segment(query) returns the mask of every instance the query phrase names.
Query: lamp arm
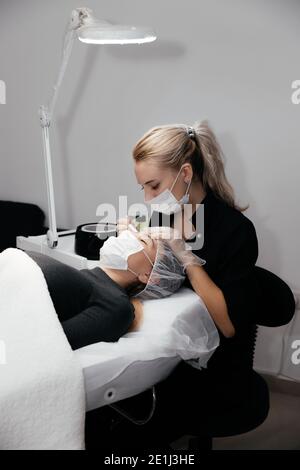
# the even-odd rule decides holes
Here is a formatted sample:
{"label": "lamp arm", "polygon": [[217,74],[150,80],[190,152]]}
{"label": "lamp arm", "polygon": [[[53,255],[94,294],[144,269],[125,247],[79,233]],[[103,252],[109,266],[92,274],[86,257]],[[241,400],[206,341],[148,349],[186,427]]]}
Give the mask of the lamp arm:
{"label": "lamp arm", "polygon": [[59,71],[56,82],[53,88],[52,96],[48,104],[48,115],[49,121],[51,121],[56,103],[58,95],[59,90],[61,86],[70,57],[72,52],[75,36],[75,30],[69,30],[68,28],[64,39],[63,54]]}
{"label": "lamp arm", "polygon": [[68,63],[72,50],[75,37],[75,31],[84,24],[84,22],[91,14],[91,10],[84,8],[78,8],[72,11],[71,18],[67,27],[64,39],[62,59],[56,82],[53,88],[53,92],[48,105],[41,105],[39,109],[39,115],[43,138],[43,152],[45,164],[48,209],[49,219],[49,229],[47,233],[47,243],[50,248],[55,248],[58,244],[58,240],[56,220],[53,182],[50,145],[49,130],[58,94]]}
{"label": "lamp arm", "polygon": [[92,15],[92,11],[87,8],[78,8],[72,11],[70,20],[67,26],[63,44],[63,52],[60,67],[55,85],[54,84],[52,95],[49,101],[47,106],[40,106],[40,112],[41,124],[49,127],[51,122],[58,94],[68,63],[71,54],[76,33],[76,30],[82,26],[89,21],[91,22]]}

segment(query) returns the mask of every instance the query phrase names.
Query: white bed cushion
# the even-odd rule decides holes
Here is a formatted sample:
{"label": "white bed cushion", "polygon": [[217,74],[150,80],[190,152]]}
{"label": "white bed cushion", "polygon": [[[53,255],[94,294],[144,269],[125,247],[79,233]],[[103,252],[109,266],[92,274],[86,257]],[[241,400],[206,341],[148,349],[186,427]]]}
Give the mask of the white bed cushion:
{"label": "white bed cushion", "polygon": [[166,377],[178,363],[181,359],[192,360],[194,366],[205,367],[209,359],[219,344],[219,337],[216,327],[203,302],[195,292],[187,288],[181,288],[178,292],[165,299],[148,300],[144,302],[144,318],[139,331],[126,334],[115,343],[99,342],[74,351],[81,364],[84,372],[87,406],[88,411],[140,393]]}

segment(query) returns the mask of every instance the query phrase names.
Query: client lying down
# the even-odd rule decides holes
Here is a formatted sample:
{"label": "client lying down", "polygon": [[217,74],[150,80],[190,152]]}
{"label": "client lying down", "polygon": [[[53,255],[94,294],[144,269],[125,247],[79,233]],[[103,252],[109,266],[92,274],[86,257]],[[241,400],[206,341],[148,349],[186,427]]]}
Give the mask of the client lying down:
{"label": "client lying down", "polygon": [[[72,349],[77,349],[90,344],[102,341],[109,342],[117,341],[122,335],[137,328],[142,314],[142,307],[141,300],[166,297],[179,289],[185,278],[183,266],[178,260],[165,240],[152,239],[150,235],[142,232],[134,233],[129,230],[125,230],[117,237],[108,237],[100,251],[99,267],[92,269],[86,269],[78,270],[43,254],[29,251],[27,253],[40,267],[45,277],[50,295],[59,319]],[[203,261],[198,258],[200,264]]]}

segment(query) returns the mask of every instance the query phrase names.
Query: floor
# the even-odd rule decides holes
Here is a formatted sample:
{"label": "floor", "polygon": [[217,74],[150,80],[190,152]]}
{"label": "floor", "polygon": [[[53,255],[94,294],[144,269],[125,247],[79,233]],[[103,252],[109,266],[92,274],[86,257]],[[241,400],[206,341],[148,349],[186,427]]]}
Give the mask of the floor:
{"label": "floor", "polygon": [[[269,377],[265,377],[268,383],[270,390],[270,410],[269,415],[265,422],[255,430],[245,434],[237,436],[225,438],[215,438],[213,442],[213,450],[300,450],[300,383],[292,383],[275,379]],[[187,444],[187,437],[173,444],[173,447],[177,449],[185,449]]]}
{"label": "floor", "polygon": [[[280,380],[264,376],[268,383],[270,391],[270,411],[268,417],[264,423],[255,430],[245,434],[226,438],[215,438],[213,442],[213,450],[300,450],[300,383],[292,382],[284,380]],[[99,446],[103,447],[103,435],[99,439],[99,410],[101,413],[101,421],[105,423],[104,409],[101,408],[91,413],[89,417],[89,424],[86,435],[89,448],[97,449]],[[188,436],[172,444],[173,449],[187,449],[187,444]],[[110,423],[110,413],[108,413],[107,422]]]}

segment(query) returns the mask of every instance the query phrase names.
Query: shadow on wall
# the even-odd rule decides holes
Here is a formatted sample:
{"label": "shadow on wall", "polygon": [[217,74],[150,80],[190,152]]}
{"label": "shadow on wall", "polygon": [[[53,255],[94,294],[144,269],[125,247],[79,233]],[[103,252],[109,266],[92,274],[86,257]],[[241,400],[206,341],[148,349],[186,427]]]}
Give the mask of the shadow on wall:
{"label": "shadow on wall", "polygon": [[[68,139],[71,132],[76,114],[82,100],[89,85],[90,79],[95,72],[95,66],[101,62],[103,54],[103,48],[93,45],[86,48],[84,61],[81,67],[79,63],[77,69],[73,71],[78,73],[76,80],[76,86],[68,108],[55,118],[56,124],[56,131],[60,148],[61,161],[61,165],[63,193],[62,197],[68,209],[67,214],[68,218],[65,225],[71,226],[75,217],[74,210],[74,205],[72,199],[72,183],[71,178],[72,174],[71,167],[73,163]],[[113,57],[118,60],[129,61],[134,61],[136,64],[146,60],[165,60],[180,57],[185,54],[185,48],[179,43],[168,41],[160,41],[156,43],[144,45],[144,48],[137,45],[123,46],[118,45],[105,48],[105,53]],[[97,98],[97,104],[101,109],[101,92]],[[87,139],[90,137],[86,135],[81,137]],[[147,47],[147,52],[145,55],[145,47]],[[75,63],[74,69],[77,67]]]}
{"label": "shadow on wall", "polygon": [[[248,191],[247,186],[246,170],[243,163],[246,159],[242,157],[241,152],[232,134],[227,133],[223,133],[218,136],[224,153],[225,171],[230,183],[234,188],[239,187],[243,189],[244,196],[242,201],[237,198],[237,202],[243,207],[249,204],[249,208],[244,213],[249,219],[253,221],[250,213],[255,214],[255,227],[258,239],[259,251],[258,263],[264,265],[265,264],[264,260],[272,260],[275,252],[276,256],[276,265],[281,266],[283,253],[280,249],[278,241],[273,231],[269,229],[267,224],[269,217],[268,215],[261,214],[260,208],[254,194],[252,194]],[[261,255],[261,246],[260,239],[268,240],[268,244],[264,244],[264,248],[263,259]],[[231,176],[229,178],[229,164]]]}
{"label": "shadow on wall", "polygon": [[[79,104],[83,98],[85,90],[88,86],[90,78],[94,70],[96,61],[100,59],[100,48],[96,47],[87,48],[84,62],[82,66],[78,68],[78,72],[77,83],[69,106],[66,111],[55,119],[57,124],[56,131],[58,135],[58,140],[60,147],[61,160],[63,176],[64,200],[68,209],[67,214],[68,218],[66,225],[71,226],[74,219],[73,205],[72,200],[72,194],[71,179],[72,173],[71,169],[72,163],[72,156],[69,151],[68,138],[73,125],[73,121]],[[88,138],[88,136],[83,137]]]}
{"label": "shadow on wall", "polygon": [[111,47],[107,50],[109,55],[119,60],[133,61],[136,63],[143,61],[148,61],[152,60],[156,61],[163,60],[174,59],[182,57],[186,53],[187,49],[181,43],[173,41],[164,40],[158,39],[160,40],[150,44],[142,45],[144,47],[140,47],[140,45],[128,47],[124,46]]}

